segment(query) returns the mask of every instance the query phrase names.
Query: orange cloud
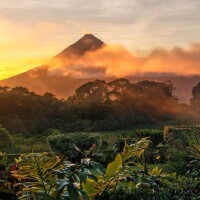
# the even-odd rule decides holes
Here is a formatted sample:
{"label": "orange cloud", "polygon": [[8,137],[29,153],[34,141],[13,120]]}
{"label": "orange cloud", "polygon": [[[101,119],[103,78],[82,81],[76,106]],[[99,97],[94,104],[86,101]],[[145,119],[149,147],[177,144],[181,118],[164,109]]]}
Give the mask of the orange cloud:
{"label": "orange cloud", "polygon": [[74,76],[78,78],[85,77],[124,77],[136,75],[159,74],[169,74],[189,76],[192,75],[200,75],[200,44],[196,43],[191,45],[189,49],[175,48],[169,50],[162,48],[155,49],[151,51],[148,55],[144,56],[137,56],[131,53],[123,47],[119,46],[106,46],[94,52],[88,52],[82,57],[63,58],[59,60],[54,60],[49,66],[48,73],[49,75],[68,76]]}

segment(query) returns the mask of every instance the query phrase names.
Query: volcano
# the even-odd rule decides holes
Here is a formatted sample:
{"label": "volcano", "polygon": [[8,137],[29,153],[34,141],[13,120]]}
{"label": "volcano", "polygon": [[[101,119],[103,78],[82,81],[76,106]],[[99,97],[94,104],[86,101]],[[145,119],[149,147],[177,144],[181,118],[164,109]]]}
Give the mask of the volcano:
{"label": "volcano", "polygon": [[[59,98],[66,98],[74,93],[75,89],[86,82],[95,80],[92,78],[77,78],[71,75],[59,76],[48,75],[48,69],[53,67],[62,63],[62,68],[64,64],[65,66],[65,61],[71,61],[72,64],[74,59],[75,60],[83,56],[87,53],[95,51],[107,45],[95,36],[91,34],[86,34],[76,42],[65,49],[56,55],[52,58],[46,63],[42,65],[28,71],[12,77],[4,80],[1,80],[0,83],[1,86],[15,87],[19,86],[28,88],[31,91],[33,91],[39,94],[43,94],[47,92],[53,93]],[[66,64],[66,68],[67,66],[70,64]]]}
{"label": "volcano", "polygon": [[[117,78],[113,77],[107,77],[105,74],[105,69],[103,66],[98,68],[93,66],[88,66],[84,67],[77,65],[77,60],[79,60],[89,53],[97,52],[106,46],[108,46],[105,43],[93,35],[91,34],[86,34],[76,42],[65,49],[56,55],[47,62],[42,65],[28,71],[4,80],[0,81],[1,86],[15,87],[20,86],[24,87],[41,95],[47,92],[49,92],[56,95],[57,98],[63,98],[65,99],[74,94],[75,90],[83,84],[87,82],[93,81],[96,79],[101,79],[106,81],[110,81]],[[131,81],[136,82],[144,80],[150,80],[154,81],[163,82],[168,80],[172,81],[176,89],[175,93],[182,102],[188,102],[191,97],[192,91],[192,87],[196,85],[199,82],[200,78],[199,76],[194,77],[172,76],[165,76],[161,77],[155,76],[131,76],[127,78]],[[78,75],[80,71],[85,76]],[[69,73],[63,73],[63,70]]]}

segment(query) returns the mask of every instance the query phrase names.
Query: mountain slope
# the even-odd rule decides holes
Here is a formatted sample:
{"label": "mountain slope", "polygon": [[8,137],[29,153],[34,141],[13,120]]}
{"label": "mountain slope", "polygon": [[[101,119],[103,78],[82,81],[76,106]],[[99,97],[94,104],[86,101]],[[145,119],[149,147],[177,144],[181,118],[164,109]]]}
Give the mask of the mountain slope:
{"label": "mountain slope", "polygon": [[87,34],[85,35],[75,43],[71,45],[55,56],[54,58],[64,58],[75,55],[78,56],[80,56],[84,54],[89,51],[94,51],[104,46],[106,44],[100,40],[93,35],[91,34]]}

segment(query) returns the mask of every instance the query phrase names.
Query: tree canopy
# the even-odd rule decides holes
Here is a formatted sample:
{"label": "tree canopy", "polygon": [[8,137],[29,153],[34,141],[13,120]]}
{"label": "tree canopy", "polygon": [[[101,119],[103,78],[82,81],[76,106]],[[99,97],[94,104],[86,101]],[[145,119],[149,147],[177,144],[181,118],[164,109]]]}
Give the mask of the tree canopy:
{"label": "tree canopy", "polygon": [[[57,129],[65,131],[98,131],[109,130],[128,129],[141,124],[152,124],[167,123],[178,119],[180,115],[183,116],[180,105],[177,100],[173,95],[174,87],[170,81],[162,83],[147,80],[136,83],[132,83],[127,79],[120,78],[110,82],[106,82],[102,80],[98,80],[86,83],[81,86],[76,90],[74,95],[65,100],[58,100],[54,94],[48,93],[41,95],[31,92],[27,89],[22,87],[8,88],[10,87],[0,87],[0,123],[12,134],[22,133],[27,135],[34,134],[41,134],[46,132],[50,129]],[[200,92],[199,86],[193,89],[193,97],[195,100]]]}

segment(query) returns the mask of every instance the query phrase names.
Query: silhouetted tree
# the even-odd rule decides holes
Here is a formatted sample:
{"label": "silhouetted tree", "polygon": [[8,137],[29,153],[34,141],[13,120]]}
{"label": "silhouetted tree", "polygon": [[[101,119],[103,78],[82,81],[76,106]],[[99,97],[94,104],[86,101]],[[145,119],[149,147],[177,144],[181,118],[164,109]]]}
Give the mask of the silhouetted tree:
{"label": "silhouetted tree", "polygon": [[199,111],[200,109],[200,82],[195,86],[193,87],[192,92],[192,99],[190,101],[191,104],[195,110]]}

